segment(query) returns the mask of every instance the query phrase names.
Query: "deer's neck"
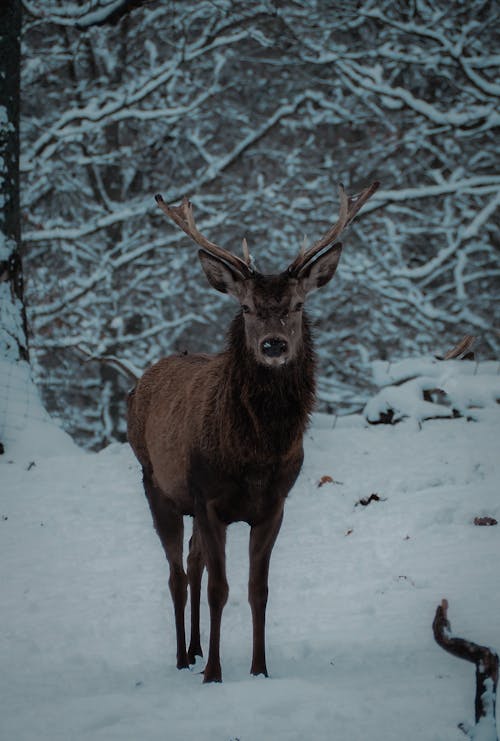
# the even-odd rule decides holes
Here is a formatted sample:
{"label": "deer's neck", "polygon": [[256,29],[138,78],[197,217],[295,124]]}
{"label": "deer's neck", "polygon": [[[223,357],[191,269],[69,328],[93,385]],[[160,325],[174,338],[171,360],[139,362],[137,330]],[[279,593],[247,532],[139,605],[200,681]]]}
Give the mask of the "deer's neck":
{"label": "deer's neck", "polygon": [[267,367],[258,363],[246,346],[243,316],[237,315],[230,327],[227,355],[226,380],[223,391],[230,420],[227,433],[231,435],[233,443],[245,448],[247,456],[260,458],[286,455],[294,446],[300,445],[315,401],[315,359],[308,319],[303,317],[303,342],[295,359],[278,368]]}

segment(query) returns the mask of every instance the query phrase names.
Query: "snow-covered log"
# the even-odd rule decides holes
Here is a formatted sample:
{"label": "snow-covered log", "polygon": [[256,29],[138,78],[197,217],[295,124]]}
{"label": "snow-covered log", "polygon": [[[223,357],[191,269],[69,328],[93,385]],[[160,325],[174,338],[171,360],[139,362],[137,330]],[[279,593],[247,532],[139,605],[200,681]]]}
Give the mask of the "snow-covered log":
{"label": "snow-covered log", "polygon": [[376,361],[372,364],[373,378],[375,384],[383,387],[367,402],[363,414],[369,423],[395,423],[406,417],[412,418],[419,422],[431,418],[462,416],[474,419],[479,410],[497,404],[500,400],[500,361],[482,361],[440,360],[433,358],[420,357],[406,359],[393,363]]}

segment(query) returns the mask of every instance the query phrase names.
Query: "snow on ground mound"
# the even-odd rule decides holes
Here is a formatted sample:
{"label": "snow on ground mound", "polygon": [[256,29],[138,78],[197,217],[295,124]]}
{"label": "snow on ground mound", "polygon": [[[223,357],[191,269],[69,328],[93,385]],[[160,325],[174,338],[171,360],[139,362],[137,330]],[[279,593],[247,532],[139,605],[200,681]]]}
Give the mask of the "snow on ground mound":
{"label": "snow on ground mound", "polygon": [[42,404],[37,387],[33,383],[30,365],[24,361],[8,362],[0,360],[0,442],[8,459],[19,461],[23,460],[33,461],[40,456],[61,456],[75,454],[80,450],[72,440],[55,422],[48,414]]}
{"label": "snow on ground mound", "polygon": [[[431,628],[435,609],[444,596],[451,601],[455,633],[500,649],[500,594],[498,588],[500,526],[476,527],[474,517],[500,518],[498,438],[500,418],[497,406],[479,423],[458,419],[424,423],[420,431],[412,424],[372,427],[355,418],[330,424],[321,414],[307,437],[305,467],[285,507],[285,521],[272,557],[267,631],[269,679],[250,677],[251,619],[247,601],[248,527],[237,523],[228,530],[228,571],[230,594],[222,625],[223,685],[203,685],[198,664],[192,672],[175,670],[175,637],[166,563],[143,496],[137,464],[127,446],[113,445],[99,454],[41,457],[34,466],[1,457],[0,552],[2,595],[0,611],[0,738],[19,741],[176,741],[180,739],[211,741],[327,741],[457,741],[463,737],[456,724],[474,719],[474,667],[447,654],[434,641]],[[202,644],[207,647],[208,617],[205,597],[202,606]]]}
{"label": "snow on ground mound", "polygon": [[500,400],[500,363],[496,361],[479,362],[458,360],[442,360],[426,358],[414,358],[392,363],[376,361],[372,364],[373,379],[376,385],[384,387],[365,405],[364,416],[370,423],[387,422],[394,423],[408,417],[420,422],[426,419],[445,417],[466,416],[475,418],[482,413],[478,410],[494,407]]}

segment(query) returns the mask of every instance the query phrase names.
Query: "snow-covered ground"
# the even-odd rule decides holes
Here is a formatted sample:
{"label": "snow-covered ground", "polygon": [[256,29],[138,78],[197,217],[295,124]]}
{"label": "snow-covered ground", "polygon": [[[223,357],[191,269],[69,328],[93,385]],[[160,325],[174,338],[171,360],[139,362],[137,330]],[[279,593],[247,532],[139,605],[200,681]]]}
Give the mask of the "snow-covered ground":
{"label": "snow-covered ground", "polygon": [[[456,724],[474,718],[474,666],[446,654],[433,640],[431,625],[437,604],[446,596],[454,633],[500,649],[500,526],[475,527],[474,517],[487,515],[500,520],[500,409],[484,410],[476,422],[454,419],[384,426],[368,427],[359,416],[336,421],[318,414],[307,437],[305,466],[286,506],[285,520],[272,559],[267,631],[269,679],[250,677],[251,619],[246,597],[248,527],[239,523],[228,530],[229,601],[223,616],[222,639],[223,685],[203,685],[199,670],[176,671],[174,632],[166,563],[142,493],[138,467],[127,445],[113,445],[98,454],[83,453],[45,423],[43,456],[30,454],[28,447],[13,448],[1,456],[0,541],[0,739],[7,741],[177,741],[268,741],[451,741],[465,738]],[[205,598],[202,615],[202,641],[207,646],[208,618]],[[382,498],[365,506],[355,503],[373,493]],[[318,481],[326,475],[334,480],[318,487]]]}

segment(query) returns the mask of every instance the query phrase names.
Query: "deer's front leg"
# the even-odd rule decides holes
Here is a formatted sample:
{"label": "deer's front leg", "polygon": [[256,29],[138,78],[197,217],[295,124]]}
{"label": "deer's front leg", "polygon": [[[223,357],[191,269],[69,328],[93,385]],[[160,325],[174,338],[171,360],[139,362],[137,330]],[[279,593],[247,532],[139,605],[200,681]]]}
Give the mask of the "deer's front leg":
{"label": "deer's front leg", "polygon": [[210,634],[208,659],[204,672],[204,682],[222,682],[222,676],[220,658],[220,633],[222,613],[227,600],[229,591],[226,575],[225,553],[226,537],[226,525],[220,521],[210,503],[199,508],[195,514],[198,524],[198,530],[202,543],[204,559],[208,574],[208,599],[210,614]]}
{"label": "deer's front leg", "polygon": [[255,675],[262,674],[268,677],[265,654],[265,619],[268,591],[268,576],[271,553],[282,523],[284,502],[282,502],[269,520],[251,528],[249,548],[250,566],[248,596],[252,612],[253,630],[253,653],[251,669],[251,674]]}

